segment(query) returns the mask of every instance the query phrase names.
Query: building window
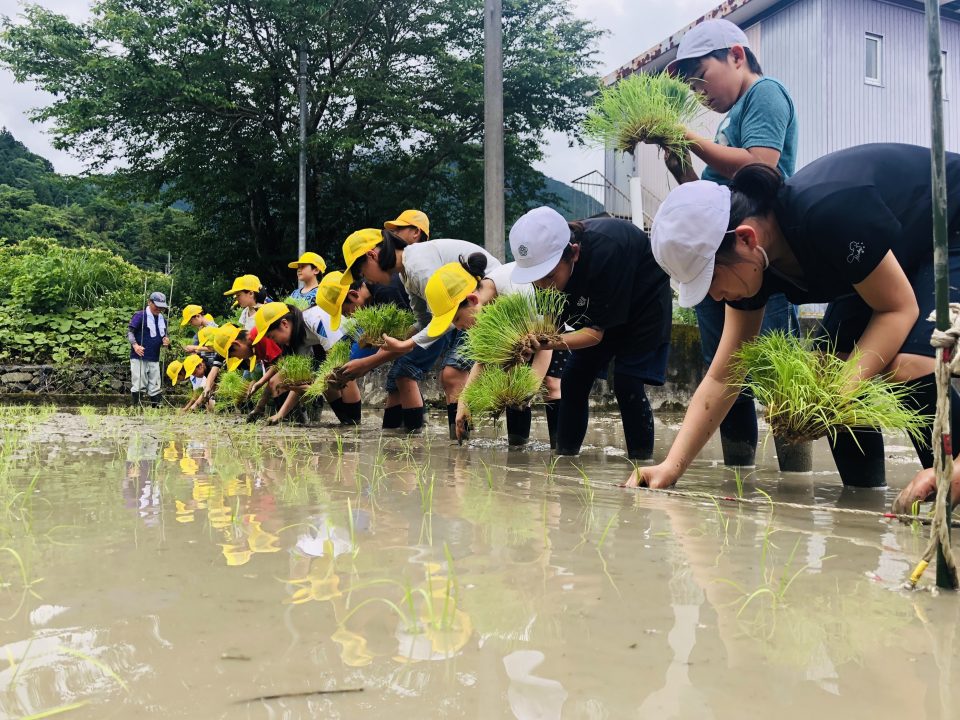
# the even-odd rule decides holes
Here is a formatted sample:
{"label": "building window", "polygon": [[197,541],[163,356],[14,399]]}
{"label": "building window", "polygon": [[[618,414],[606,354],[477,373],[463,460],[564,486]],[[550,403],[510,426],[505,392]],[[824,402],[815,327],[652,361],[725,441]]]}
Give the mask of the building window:
{"label": "building window", "polygon": [[866,33],[865,38],[865,83],[878,86],[882,84],[882,36],[870,33]]}

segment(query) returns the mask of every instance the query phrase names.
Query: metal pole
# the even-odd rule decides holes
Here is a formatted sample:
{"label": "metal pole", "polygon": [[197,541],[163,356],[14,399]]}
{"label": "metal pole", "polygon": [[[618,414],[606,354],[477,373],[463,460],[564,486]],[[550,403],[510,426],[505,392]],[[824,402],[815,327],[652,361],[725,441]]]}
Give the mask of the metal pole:
{"label": "metal pole", "polygon": [[[943,113],[943,79],[939,0],[925,0],[928,34],[928,56],[931,117],[931,151],[935,288],[936,327],[945,332],[950,327],[947,216],[947,197]],[[954,579],[944,560],[941,547],[938,543],[936,583],[938,587],[955,589]],[[942,460],[945,464],[953,454],[949,436],[943,438],[932,438],[933,442],[943,442]],[[946,417],[950,417],[949,396],[938,398],[938,403],[946,401],[947,405],[942,411],[938,406],[938,413],[945,412]],[[946,506],[947,518],[943,518],[949,533],[949,518],[952,508],[949,499]],[[943,360],[949,361],[948,352],[943,350]],[[944,468],[937,468],[938,472],[944,472]]]}
{"label": "metal pole", "polygon": [[302,43],[299,50],[299,174],[298,201],[298,257],[306,252],[306,177],[307,155],[306,147],[307,137],[307,75],[308,65],[306,45]]}
{"label": "metal pole", "polygon": [[503,64],[502,41],[502,0],[485,0],[484,25],[485,50],[484,55],[484,244],[487,251],[502,262],[505,258],[505,187],[503,127]]}

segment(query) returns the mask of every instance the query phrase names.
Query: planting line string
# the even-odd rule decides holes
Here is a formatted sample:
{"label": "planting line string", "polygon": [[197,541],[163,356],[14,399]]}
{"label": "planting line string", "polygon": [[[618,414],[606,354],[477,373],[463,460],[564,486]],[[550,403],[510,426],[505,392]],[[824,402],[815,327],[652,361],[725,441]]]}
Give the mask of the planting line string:
{"label": "planting line string", "polygon": [[[950,328],[944,331],[934,329],[930,343],[936,350],[935,368],[937,392],[937,404],[931,440],[934,452],[934,467],[936,472],[937,490],[930,541],[919,562],[911,575],[909,582],[911,586],[915,586],[939,548],[948,571],[953,579],[953,587],[957,588],[957,570],[950,540],[950,525],[947,521],[952,509],[951,490],[951,480],[953,472],[953,456],[950,415],[950,395],[952,373],[960,373],[960,354],[957,349],[960,338],[960,304],[950,303]],[[934,314],[928,319],[935,319]]]}
{"label": "planting line string", "polygon": [[[702,491],[681,490],[672,488],[666,489],[637,488],[638,491],[668,496],[709,501],[718,503],[728,503],[769,508],[791,509],[805,511],[822,511],[830,513],[901,521],[907,523],[918,522],[925,525],[933,524],[931,518],[915,515],[854,508],[844,508],[828,505],[814,505],[773,500],[766,497],[754,498],[715,495]],[[582,477],[563,475],[554,472],[545,476],[551,478],[572,481],[580,485],[584,484]],[[529,473],[530,468],[504,466],[490,464],[489,467],[509,471]],[[590,483],[594,486],[622,489],[618,484],[606,482]],[[950,526],[960,528],[960,520],[952,520]]]}

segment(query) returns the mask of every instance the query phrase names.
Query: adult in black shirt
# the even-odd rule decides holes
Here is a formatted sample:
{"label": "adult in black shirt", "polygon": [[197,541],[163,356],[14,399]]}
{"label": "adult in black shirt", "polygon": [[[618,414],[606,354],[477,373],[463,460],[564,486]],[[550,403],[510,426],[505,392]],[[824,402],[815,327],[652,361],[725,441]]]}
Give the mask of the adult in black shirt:
{"label": "adult in black shirt", "polygon": [[602,217],[567,224],[557,212],[544,206],[531,211],[518,220],[510,232],[510,245],[517,264],[511,277],[514,283],[532,282],[537,287],[559,289],[567,295],[566,322],[576,330],[563,335],[553,348],[573,351],[562,375],[556,449],[559,455],[578,455],[587,430],[589,394],[596,379],[614,361],[613,385],[622,419],[628,454],[630,459],[647,459],[653,455],[653,415],[643,385],[663,385],[669,348],[672,302],[668,278],[653,258],[648,237],[641,229],[624,220]]}
{"label": "adult in black shirt", "polygon": [[[681,430],[664,462],[627,481],[661,487],[674,484],[712,434],[731,405],[729,359],[740,346],[757,335],[767,296],[782,291],[792,303],[830,302],[822,324],[822,333],[840,354],[859,348],[860,375],[867,377],[883,374],[911,385],[911,400],[921,412],[932,416],[936,401],[930,314],[933,308],[932,213],[930,150],[919,147],[893,144],[871,144],[833,153],[809,165],[785,182],[766,165],[751,165],[738,172],[729,190],[708,182],[689,183],[674,190],[659,211],[651,235],[654,253],[662,266],[680,285],[681,305],[695,304],[707,293],[727,304],[724,330],[717,356],[691,402]],[[882,438],[877,430],[838,434],[832,449],[844,484],[883,484],[883,479],[865,470],[865,460],[883,463]],[[951,273],[960,272],[960,155],[947,154]],[[924,467],[932,465],[932,452],[927,444],[915,447]]]}

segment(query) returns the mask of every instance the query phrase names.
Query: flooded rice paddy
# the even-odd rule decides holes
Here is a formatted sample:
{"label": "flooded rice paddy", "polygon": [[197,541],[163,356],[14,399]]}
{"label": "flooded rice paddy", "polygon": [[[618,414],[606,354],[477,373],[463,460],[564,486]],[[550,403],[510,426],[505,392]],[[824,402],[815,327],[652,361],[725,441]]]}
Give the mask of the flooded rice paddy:
{"label": "flooded rice paddy", "polygon": [[[925,543],[925,530],[881,518],[896,491],[842,491],[825,445],[818,445],[814,474],[780,475],[770,441],[756,472],[739,478],[716,463],[720,449],[714,443],[679,486],[716,495],[718,500],[616,489],[629,470],[615,417],[597,417],[581,458],[553,463],[545,443],[517,452],[486,428],[464,448],[449,442],[437,416],[423,437],[381,436],[372,414],[359,432],[329,427],[257,428],[219,417],[0,408],[0,716],[87,718],[620,718],[869,717],[956,718],[960,712],[960,660],[956,641],[960,598],[930,591],[932,570],[918,592],[901,589]],[[889,439],[888,481],[903,487],[916,469],[907,441]],[[658,456],[662,456],[676,429],[669,418],[659,418]],[[836,513],[838,507],[876,511],[858,515]]]}

